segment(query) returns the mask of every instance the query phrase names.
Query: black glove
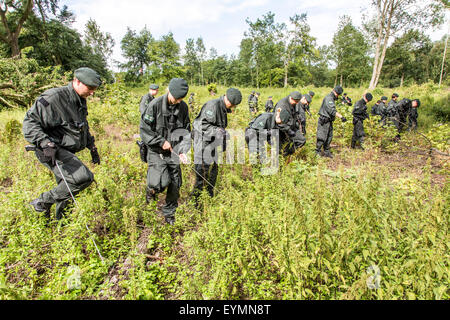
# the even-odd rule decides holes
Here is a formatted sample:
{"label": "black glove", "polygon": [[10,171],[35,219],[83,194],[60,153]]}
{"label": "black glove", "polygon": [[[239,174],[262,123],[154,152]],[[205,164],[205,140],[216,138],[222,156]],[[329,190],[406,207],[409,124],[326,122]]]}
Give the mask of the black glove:
{"label": "black glove", "polygon": [[291,129],[289,129],[287,133],[288,133],[289,137],[294,137],[296,135],[296,131],[295,131]]}
{"label": "black glove", "polygon": [[344,117],[341,118],[342,122],[347,122],[347,119]]}
{"label": "black glove", "polygon": [[222,142],[222,147],[223,151],[226,151],[226,147],[227,143],[225,142],[229,139],[229,135],[227,131],[223,128],[219,127],[218,130],[218,137],[219,139],[223,139]]}
{"label": "black glove", "polygon": [[92,163],[95,164],[100,164],[100,159],[99,154],[96,147],[94,146],[90,151],[92,159]]}
{"label": "black glove", "polygon": [[46,159],[49,159],[45,162],[47,162],[54,166],[55,164],[57,148],[55,144],[53,143],[48,143],[43,149],[43,153]]}

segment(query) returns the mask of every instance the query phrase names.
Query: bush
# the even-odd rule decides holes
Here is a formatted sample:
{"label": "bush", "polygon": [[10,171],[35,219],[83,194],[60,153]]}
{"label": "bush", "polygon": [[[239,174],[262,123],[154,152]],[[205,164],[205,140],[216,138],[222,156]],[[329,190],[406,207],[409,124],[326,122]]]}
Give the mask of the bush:
{"label": "bush", "polygon": [[5,131],[3,134],[3,140],[5,140],[5,142],[10,143],[16,139],[21,133],[22,126],[17,120],[13,119],[11,119],[6,123],[5,127]]}
{"label": "bush", "polygon": [[36,97],[44,91],[50,88],[66,84],[68,75],[62,72],[60,67],[40,67],[35,60],[24,58],[20,59],[10,58],[2,58],[0,61],[0,109],[5,108],[30,107]]}
{"label": "bush", "polygon": [[207,89],[210,94],[214,93],[215,95],[217,92],[217,85],[213,83],[211,85],[210,83],[207,87]]}

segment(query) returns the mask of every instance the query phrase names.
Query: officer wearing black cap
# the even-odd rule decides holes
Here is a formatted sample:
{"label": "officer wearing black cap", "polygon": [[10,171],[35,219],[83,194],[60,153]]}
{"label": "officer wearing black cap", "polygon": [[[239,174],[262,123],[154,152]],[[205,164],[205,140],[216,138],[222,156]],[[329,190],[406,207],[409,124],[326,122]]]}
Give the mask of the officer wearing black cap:
{"label": "officer wearing black cap", "polygon": [[381,102],[381,100],[379,100],[372,106],[371,110],[371,114],[375,116],[380,114],[379,111],[380,113],[379,109],[379,106]]}
{"label": "officer wearing black cap", "polygon": [[251,113],[255,113],[258,112],[258,99],[260,94],[259,92],[255,92],[251,97],[249,101],[249,110]]}
{"label": "officer wearing black cap", "polygon": [[293,153],[298,149],[304,146],[307,141],[299,129],[295,109],[296,106],[300,101],[302,97],[301,92],[295,91],[290,93],[290,95],[280,100],[275,106],[274,116],[272,120],[272,129],[279,129],[279,144],[281,147],[283,156],[287,156]]}
{"label": "officer wearing black cap", "polygon": [[309,106],[312,100],[311,96],[308,94],[304,94],[306,95],[303,95],[300,101],[296,104],[295,108],[295,112],[297,120],[298,128],[302,133],[305,137],[306,133],[306,112],[310,113],[309,112]]}
{"label": "officer wearing black cap", "polygon": [[336,102],[341,94],[343,93],[343,88],[338,85],[333,89],[331,93],[326,96],[323,100],[321,107],[319,110],[319,117],[317,130],[316,155],[321,156],[321,152],[322,146],[324,151],[324,156],[326,157],[333,158],[332,154],[330,150],[330,146],[333,136],[333,123],[337,115],[344,123],[348,120],[340,114],[340,113],[336,111]]}
{"label": "officer wearing black cap", "polygon": [[156,96],[157,95],[159,90],[159,86],[156,84],[151,84],[149,87],[149,92],[142,97],[140,103],[140,107],[139,107],[141,115],[144,113],[145,109],[149,104]]}
{"label": "officer wearing black cap", "polygon": [[313,98],[315,94],[313,91],[309,91],[309,93],[307,94],[309,94],[311,98]]}
{"label": "officer wearing black cap", "polygon": [[397,101],[399,96],[397,93],[393,93],[392,98],[389,102],[387,106],[386,113],[389,120],[398,128],[398,118]]}
{"label": "officer wearing black cap", "polygon": [[274,106],[272,96],[269,96],[267,102],[266,100],[265,108],[265,112],[273,112]]}
{"label": "officer wearing black cap", "polygon": [[[74,71],[74,80],[66,86],[50,89],[40,95],[26,114],[23,123],[23,131],[25,139],[36,147],[35,153],[39,161],[46,167],[52,171],[55,176],[58,185],[51,190],[43,193],[30,203],[37,212],[44,212],[49,216],[51,206],[56,203],[56,218],[60,220],[71,198],[70,191],[74,196],[89,186],[94,181],[94,174],[74,154],[86,148],[90,150],[93,164],[100,164],[100,158],[95,144],[95,140],[90,132],[87,117],[88,113],[86,99],[93,94],[102,83],[99,74],[91,68],[83,67]],[[61,170],[71,190],[69,191],[59,170],[58,165]]]}
{"label": "officer wearing black cap", "polygon": [[346,93],[344,93],[342,99],[342,101],[341,101],[343,105],[353,106],[352,105],[352,99],[346,95],[348,94]]}
{"label": "officer wearing black cap", "polygon": [[352,112],[353,118],[353,125],[354,127],[351,145],[353,149],[356,147],[356,144],[359,140],[361,149],[365,149],[363,147],[364,138],[365,134],[363,125],[363,121],[369,118],[367,111],[367,103],[371,101],[373,97],[371,93],[367,93],[363,95],[362,99],[356,102]]}
{"label": "officer wearing black cap", "polygon": [[418,114],[417,110],[420,106],[421,103],[419,99],[415,99],[413,100],[412,100],[410,112],[408,116],[408,126],[410,131],[412,130],[416,130],[417,128],[417,124]]}
{"label": "officer wearing black cap", "polygon": [[252,110],[253,100],[255,93],[255,91],[252,91],[249,96],[248,99],[248,103],[250,112],[254,112]]}
{"label": "officer wearing black cap", "polygon": [[166,222],[172,225],[175,221],[175,213],[178,206],[179,192],[182,182],[182,178],[180,162],[187,163],[187,159],[186,155],[189,151],[191,147],[190,131],[191,131],[188,107],[183,98],[187,95],[189,88],[187,83],[184,79],[178,78],[173,78],[169,84],[167,93],[151,101],[141,117],[140,126],[140,135],[143,142],[148,147],[147,160],[148,165],[147,178],[146,199],[148,204],[151,200],[156,200],[156,195],[162,192],[167,188],[166,202],[162,210]]}
{"label": "officer wearing black cap", "polygon": [[272,144],[271,139],[271,129],[273,129],[273,120],[274,112],[264,112],[259,115],[255,118],[251,120],[248,126],[245,130],[245,138],[249,151],[250,161],[253,162],[258,156],[261,163],[265,161],[266,157],[264,145],[266,140],[270,144]]}
{"label": "officer wearing black cap", "polygon": [[222,146],[225,152],[226,146],[226,141],[228,137],[226,130],[228,123],[227,113],[231,113],[232,109],[241,103],[242,99],[242,94],[237,88],[229,88],[224,95],[219,98],[206,102],[193,123],[194,143],[194,159],[196,174],[196,181],[191,195],[196,203],[200,194],[205,185],[210,196],[214,197],[214,187],[216,182],[218,171],[218,163],[219,155],[217,147]]}
{"label": "officer wearing black cap", "polygon": [[382,96],[380,99],[381,101],[378,106],[378,113],[381,117],[380,123],[381,121],[384,126],[386,124],[387,112],[387,102],[388,98],[386,96]]}
{"label": "officer wearing black cap", "polygon": [[404,98],[397,103],[398,124],[398,131],[399,133],[403,132],[406,126],[410,127],[409,126],[407,122],[408,116],[410,115],[412,107],[413,101],[417,101],[416,100],[412,100],[405,98]]}

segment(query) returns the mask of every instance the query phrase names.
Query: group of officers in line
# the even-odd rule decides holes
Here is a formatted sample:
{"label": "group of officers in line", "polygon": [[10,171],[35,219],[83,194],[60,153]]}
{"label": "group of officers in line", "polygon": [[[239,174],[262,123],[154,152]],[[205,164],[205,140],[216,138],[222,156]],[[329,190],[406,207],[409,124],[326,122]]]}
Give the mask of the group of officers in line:
{"label": "group of officers in line", "polygon": [[[162,213],[167,223],[173,225],[182,183],[181,163],[188,163],[187,154],[190,150],[192,139],[194,146],[194,171],[197,177],[191,195],[196,205],[204,188],[212,198],[214,194],[218,170],[218,147],[226,150],[228,115],[242,100],[242,93],[237,88],[229,88],[224,95],[205,103],[191,125],[188,105],[183,101],[189,90],[188,84],[184,79],[174,78],[169,83],[167,92],[156,98],[159,88],[155,83],[151,85],[147,94],[142,97],[139,108],[141,114],[139,147],[141,159],[148,164],[146,187],[146,203],[157,200],[157,195],[167,189],[165,204],[162,208]],[[35,153],[39,161],[53,172],[58,186],[44,193],[30,203],[36,212],[44,212],[49,217],[51,206],[56,203],[56,218],[61,219],[71,199],[94,182],[94,176],[90,169],[74,154],[86,148],[90,150],[93,164],[100,164],[100,157],[95,144],[95,138],[91,135],[88,124],[86,99],[95,92],[102,82],[97,72],[86,67],[75,70],[74,80],[64,87],[50,89],[41,94],[27,112],[23,124],[24,138],[35,147]],[[309,108],[314,92],[303,95],[299,91],[294,91],[271,107],[250,122],[245,134],[250,153],[260,152],[266,140],[271,141],[269,132],[277,128],[280,150],[285,157],[306,144],[306,112],[310,114]],[[343,91],[342,87],[337,86],[323,100],[319,113],[317,132],[316,154],[320,154],[323,147],[324,156],[331,156],[330,145],[333,134],[333,122],[336,117],[346,120],[336,109],[336,102]],[[355,131],[354,138],[361,141],[364,135],[362,123],[368,116],[366,104],[372,100],[372,94],[366,93],[361,100],[356,103],[353,111]]]}

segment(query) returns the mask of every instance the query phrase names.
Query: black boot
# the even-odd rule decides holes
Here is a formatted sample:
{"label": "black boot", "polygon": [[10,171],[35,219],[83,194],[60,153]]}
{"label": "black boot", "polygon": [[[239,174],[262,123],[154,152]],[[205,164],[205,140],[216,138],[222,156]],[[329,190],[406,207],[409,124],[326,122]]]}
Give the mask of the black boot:
{"label": "black boot", "polygon": [[66,210],[68,206],[72,201],[73,203],[72,199],[68,199],[57,203],[56,206],[55,214],[55,218],[58,220],[62,219],[65,215]]}
{"label": "black boot", "polygon": [[157,199],[157,194],[155,190],[150,188],[147,188],[146,191],[146,204],[148,204],[153,201],[156,201]]}
{"label": "black boot", "polygon": [[351,144],[351,148],[354,149],[356,148],[356,141],[352,140]]}
{"label": "black boot", "polygon": [[324,153],[324,157],[333,158],[333,155],[330,150],[326,150]]}
{"label": "black boot", "polygon": [[42,201],[38,198],[29,203],[29,204],[33,206],[34,210],[38,212],[49,212],[52,205],[52,203],[46,203]]}
{"label": "black boot", "polygon": [[174,225],[175,221],[175,216],[173,215],[169,216],[165,216],[165,222],[170,225]]}

